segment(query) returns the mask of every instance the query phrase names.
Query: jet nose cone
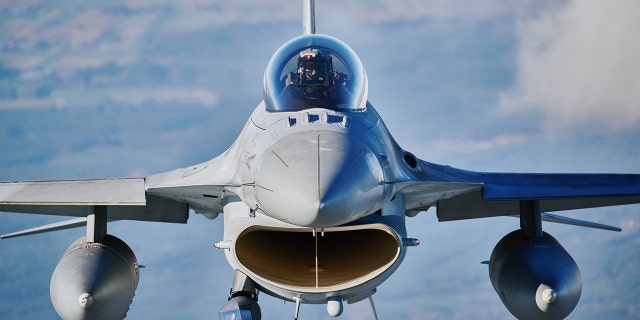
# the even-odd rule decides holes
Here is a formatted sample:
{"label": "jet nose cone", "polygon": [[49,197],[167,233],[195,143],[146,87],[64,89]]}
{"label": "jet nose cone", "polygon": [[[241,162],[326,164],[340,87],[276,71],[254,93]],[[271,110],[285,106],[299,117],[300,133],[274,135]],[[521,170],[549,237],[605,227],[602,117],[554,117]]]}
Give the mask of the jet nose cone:
{"label": "jet nose cone", "polygon": [[280,220],[300,226],[311,227],[328,227],[347,223],[375,210],[383,195],[383,173],[377,157],[361,142],[343,133],[329,131],[295,133],[282,139],[266,150],[258,164],[255,180],[256,184],[256,198],[261,209],[268,215]]}

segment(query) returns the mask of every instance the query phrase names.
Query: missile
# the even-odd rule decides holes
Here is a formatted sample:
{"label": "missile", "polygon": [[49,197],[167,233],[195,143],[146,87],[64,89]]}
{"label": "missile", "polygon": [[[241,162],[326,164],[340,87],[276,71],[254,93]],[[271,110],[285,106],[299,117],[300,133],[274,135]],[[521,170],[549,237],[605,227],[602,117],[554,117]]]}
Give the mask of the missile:
{"label": "missile", "polygon": [[126,315],[135,293],[139,277],[139,266],[136,258],[132,251],[122,240],[107,234],[101,243],[86,242],[84,237],[77,240],[69,246],[53,272],[50,285],[50,293],[53,306],[62,319],[67,320],[94,319],[100,320],[123,319]]}

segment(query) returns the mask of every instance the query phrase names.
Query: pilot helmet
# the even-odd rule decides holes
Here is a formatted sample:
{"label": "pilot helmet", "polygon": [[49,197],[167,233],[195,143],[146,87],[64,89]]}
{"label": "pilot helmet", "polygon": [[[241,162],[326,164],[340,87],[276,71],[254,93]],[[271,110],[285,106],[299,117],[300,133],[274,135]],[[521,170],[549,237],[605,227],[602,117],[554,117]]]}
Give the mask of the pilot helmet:
{"label": "pilot helmet", "polygon": [[325,55],[320,49],[308,48],[300,52],[298,60],[298,71],[301,84],[328,85],[330,84],[331,74],[333,73],[330,55]]}

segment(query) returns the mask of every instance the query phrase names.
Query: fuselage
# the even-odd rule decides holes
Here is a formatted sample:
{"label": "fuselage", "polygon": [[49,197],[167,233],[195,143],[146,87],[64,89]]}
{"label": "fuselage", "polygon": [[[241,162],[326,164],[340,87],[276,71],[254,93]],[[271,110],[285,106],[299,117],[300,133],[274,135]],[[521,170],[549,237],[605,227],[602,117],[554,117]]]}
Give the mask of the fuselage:
{"label": "fuselage", "polygon": [[221,247],[225,248],[228,261],[233,268],[247,274],[262,291],[286,300],[299,300],[305,303],[326,303],[328,298],[338,296],[344,300],[354,302],[367,297],[398,268],[406,253],[402,240],[406,238],[404,202],[401,196],[394,197],[394,181],[405,180],[411,169],[404,159],[404,151],[394,142],[372,105],[361,111],[337,111],[319,108],[288,112],[268,112],[262,102],[255,110],[237,141],[225,155],[238,157],[240,181],[238,187],[230,189],[238,196],[227,197],[224,208],[225,234]]}
{"label": "fuselage", "polygon": [[283,299],[305,303],[327,303],[328,299],[353,302],[366,298],[397,269],[404,257],[407,245],[416,245],[405,237],[406,198],[399,191],[403,182],[428,179],[415,157],[398,146],[373,107],[367,100],[367,83],[366,74],[356,54],[345,44],[331,37],[320,35],[305,35],[287,42],[273,56],[265,72],[264,99],[254,110],[239,136],[227,152],[205,163],[147,178],[146,185],[170,197],[182,197],[178,189],[186,185],[196,195],[189,199],[190,208],[213,219],[221,210],[224,214],[224,235],[216,247],[223,248],[231,268],[251,279],[259,290]]}
{"label": "fuselage", "polygon": [[238,139],[220,159],[213,159],[218,164],[235,164],[234,186],[226,188],[234,194],[224,198],[225,235],[217,247],[224,248],[230,265],[253,280],[260,290],[282,299],[307,303],[327,303],[329,298],[353,302],[366,298],[397,269],[405,256],[405,202],[401,194],[396,195],[396,182],[410,181],[415,170],[415,158],[397,145],[373,106],[367,102],[367,81],[364,69],[354,52],[343,43],[328,36],[306,35],[290,40],[274,54],[265,73],[264,101],[256,107]]}
{"label": "fuselage", "polygon": [[404,180],[408,166],[399,159],[404,159],[403,152],[394,141],[377,113],[367,100],[367,80],[365,71],[357,55],[344,43],[327,35],[303,35],[286,43],[274,54],[265,71],[264,84],[264,100],[253,112],[236,147],[242,149],[240,163],[247,164],[240,168],[242,188],[237,193],[250,208],[278,220],[302,227],[317,228],[335,227],[356,220],[381,209],[394,196],[393,183]]}
{"label": "fuselage", "polygon": [[388,158],[396,156],[395,145],[375,111],[337,112],[325,109],[310,109],[305,111],[268,113],[259,105],[251,118],[251,130],[255,135],[243,153],[246,157],[243,162],[247,164],[243,179],[241,197],[251,208],[270,217],[302,227],[317,228],[335,227],[355,220],[381,209],[392,196],[395,173]]}

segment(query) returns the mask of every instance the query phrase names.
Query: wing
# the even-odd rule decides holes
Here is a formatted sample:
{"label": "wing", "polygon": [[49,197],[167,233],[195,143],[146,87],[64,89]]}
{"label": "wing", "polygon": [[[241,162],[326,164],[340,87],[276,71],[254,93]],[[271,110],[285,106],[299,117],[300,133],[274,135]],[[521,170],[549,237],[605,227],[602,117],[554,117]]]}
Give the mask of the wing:
{"label": "wing", "polygon": [[147,177],[146,182],[146,190],[147,194],[188,204],[189,208],[198,213],[213,217],[222,211],[225,194],[230,196],[234,195],[232,189],[241,185],[235,177],[241,162],[236,159],[237,153],[227,152],[222,155],[207,162],[197,165]]}
{"label": "wing", "polygon": [[152,195],[145,192],[145,178],[140,178],[120,179],[66,180],[48,181],[4,182],[0,183],[0,211],[84,217],[92,213],[96,206],[107,206],[107,217],[111,220],[135,220],[185,223],[188,216],[188,208],[186,204],[169,199]]}
{"label": "wing", "polygon": [[418,169],[411,181],[397,183],[398,192],[405,196],[407,213],[426,210],[434,205],[437,209],[437,216],[440,221],[457,220],[519,214],[521,200],[535,200],[539,201],[541,211],[546,212],[640,203],[640,174],[555,174],[533,173],[488,173],[467,171],[431,163],[420,160]]}
{"label": "wing", "polygon": [[97,206],[106,207],[108,220],[134,220],[181,223],[187,223],[189,208],[200,213],[215,215],[222,210],[222,202],[226,188],[232,185],[231,181],[235,170],[229,170],[224,155],[204,163],[143,178],[37,181],[0,182],[0,211],[85,217],[93,212]]}

